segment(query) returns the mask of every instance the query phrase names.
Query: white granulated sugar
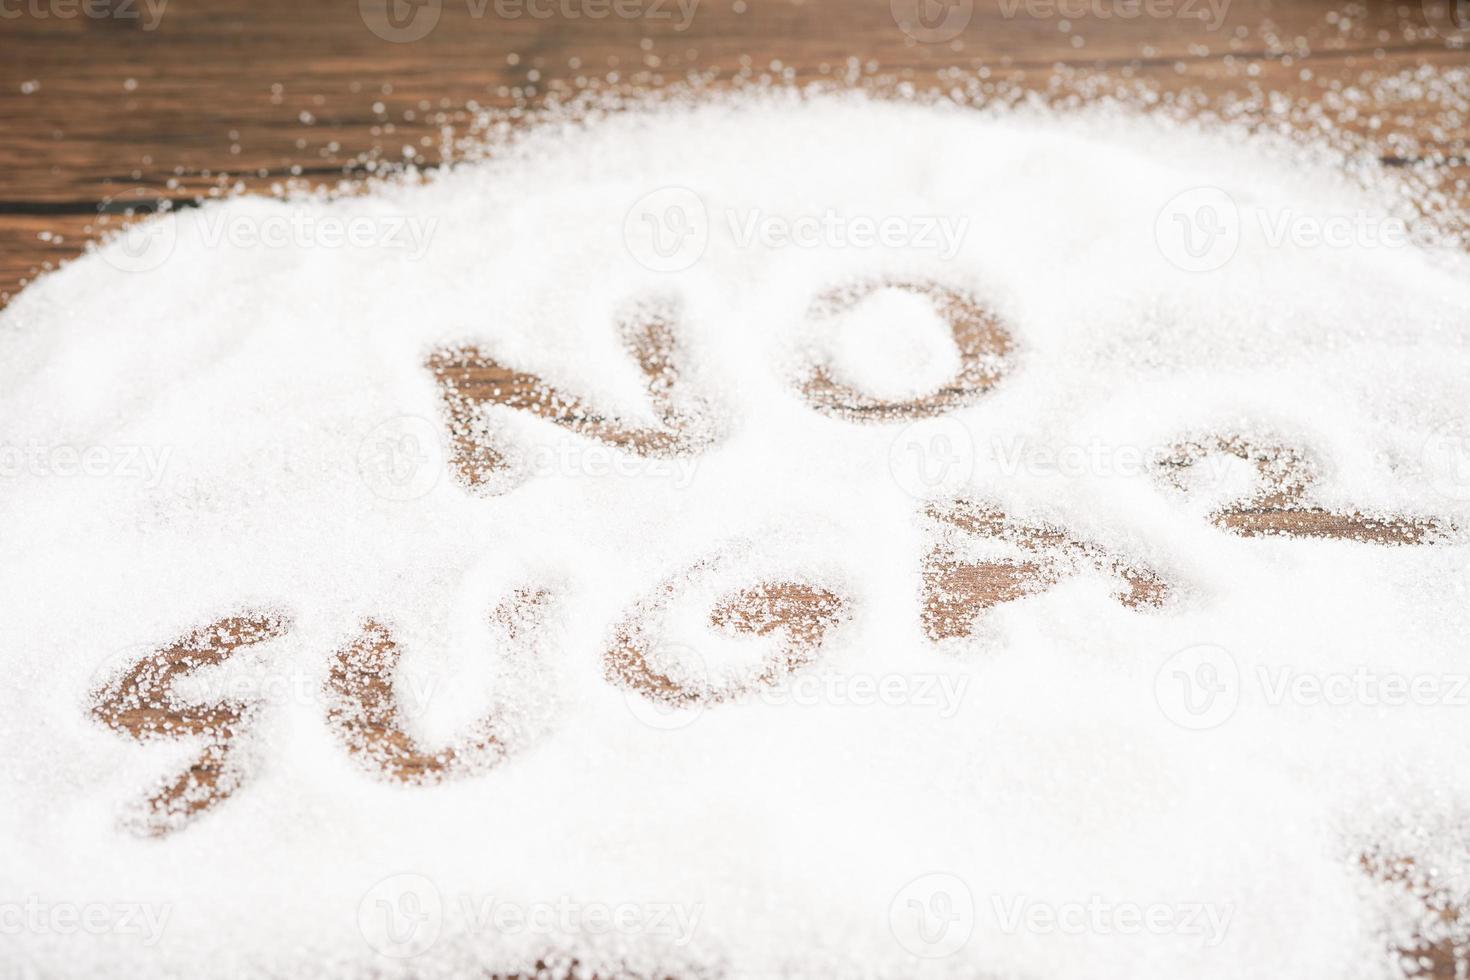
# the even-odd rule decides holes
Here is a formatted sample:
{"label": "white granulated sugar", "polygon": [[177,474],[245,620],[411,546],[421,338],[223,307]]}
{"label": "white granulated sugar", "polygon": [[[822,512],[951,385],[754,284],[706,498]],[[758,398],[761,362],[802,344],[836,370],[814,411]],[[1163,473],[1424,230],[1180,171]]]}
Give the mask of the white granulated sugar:
{"label": "white granulated sugar", "polygon": [[[1430,929],[1423,893],[1466,897],[1470,729],[1465,723],[1470,521],[1470,269],[1453,248],[1382,241],[1400,185],[1285,144],[1115,111],[1055,115],[768,92],[534,127],[477,162],[339,201],[235,199],[175,212],[34,283],[0,315],[0,649],[8,678],[0,690],[0,913],[0,959],[26,977],[439,978],[535,972],[683,977],[1389,978],[1413,965],[1396,951]],[[201,755],[206,735],[135,738],[98,692],[126,690],[131,666],[200,627],[244,615],[256,631],[225,664],[200,663],[174,689],[183,705],[235,705],[231,794],[195,816],[166,810],[150,836],[142,802]],[[592,407],[563,426],[503,404],[475,415],[475,433],[520,461],[515,481],[470,488],[461,478],[429,358],[464,347]],[[1436,523],[1418,544],[1230,533],[1214,516],[1255,491],[1257,466],[1213,440],[1231,437],[1307,456],[1305,507]],[[973,613],[962,629],[926,628],[925,568],[942,545],[955,560],[1032,560],[1047,527],[1069,538],[1051,587]],[[817,597],[824,614],[805,646],[758,618],[710,620],[730,592],[766,582]],[[933,296],[961,296],[1007,337],[964,391],[950,381],[969,368]],[[385,677],[399,707],[399,747],[363,748],[373,704],[343,695],[354,675]],[[624,335],[647,322],[667,322],[674,366],[649,385]],[[611,424],[642,438],[682,412],[698,418],[672,447],[639,456],[590,437]],[[962,496],[1017,522],[987,540],[929,514]],[[952,398],[932,419],[842,414],[848,396],[886,402]],[[661,700],[627,688],[640,669],[708,697]],[[1369,229],[1327,246],[1279,232],[1338,220]],[[833,404],[808,405],[811,365],[826,364]],[[375,769],[374,750],[417,760],[413,779]],[[388,635],[399,661],[352,661]],[[856,298],[826,319],[814,305],[843,288]],[[1167,451],[1190,439],[1197,448],[1170,480]],[[501,608],[519,589],[537,593],[523,619]]]}
{"label": "white granulated sugar", "polygon": [[940,316],[932,301],[911,291],[884,287],[871,293],[839,319],[833,340],[832,367],[840,379],[871,395],[888,401],[910,398],[938,389],[960,369],[960,358],[946,321]]}

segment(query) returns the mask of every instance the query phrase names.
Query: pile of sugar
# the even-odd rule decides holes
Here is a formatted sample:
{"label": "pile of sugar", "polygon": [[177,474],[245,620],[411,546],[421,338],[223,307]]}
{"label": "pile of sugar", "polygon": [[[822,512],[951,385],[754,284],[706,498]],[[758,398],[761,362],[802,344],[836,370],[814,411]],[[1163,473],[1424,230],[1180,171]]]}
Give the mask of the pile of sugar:
{"label": "pile of sugar", "polygon": [[[20,977],[435,977],[567,971],[678,977],[1393,977],[1413,966],[1395,952],[1427,928],[1422,893],[1469,895],[1465,706],[1272,696],[1280,679],[1371,673],[1452,684],[1466,672],[1470,551],[1458,529],[1419,547],[1226,534],[1207,515],[1249,480],[1228,466],[1175,489],[1139,461],[1187,436],[1220,432],[1300,445],[1320,461],[1314,505],[1470,525],[1470,479],[1451,453],[1470,418],[1470,269],[1456,251],[1365,236],[1318,248],[1273,233],[1345,219],[1382,229],[1405,203],[1387,177],[1364,183],[1277,144],[1130,114],[975,110],[776,92],[540,126],[471,164],[344,200],[237,199],[171,214],[37,282],[0,314],[0,653],[8,676],[0,691],[0,963]],[[643,381],[615,331],[618,310],[650,297],[677,307],[682,380],[718,407],[720,438],[693,458],[641,460],[520,412],[494,414],[501,435],[543,461],[509,493],[471,494],[456,478],[428,352],[468,342],[617,416],[652,422]],[[142,793],[198,755],[189,739],[127,740],[92,717],[92,692],[149,650],[242,608],[287,613],[291,630],[226,668],[232,695],[256,704],[246,777],[233,797],[167,837],[134,837],[119,820]],[[771,638],[731,638],[700,621],[713,595],[767,573],[825,584],[848,602],[797,687],[691,710],[653,707],[606,679],[603,654],[628,609],[713,554],[745,556],[669,601],[658,665],[728,677],[770,655]],[[1119,605],[1102,570],[985,611],[968,637],[932,643],[921,630],[921,564],[934,542],[928,495],[979,498],[1153,568],[1172,588],[1159,610]],[[494,769],[431,785],[401,785],[366,772],[324,721],[331,660],[368,618],[391,626],[403,652],[396,686],[419,744],[446,745],[497,702],[515,705],[515,735]],[[851,281],[934,281],[975,296],[1004,323],[1015,345],[993,390],[917,430],[813,412],[793,379],[816,356],[846,383],[888,399],[929,391],[958,363],[909,296],[885,296],[838,319],[810,316],[819,295]],[[499,658],[487,611],[528,583],[551,595],[537,661]],[[1184,712],[1168,697],[1175,674],[1212,680],[1198,650],[1219,648],[1239,670],[1225,716]],[[917,480],[896,446],[943,449]],[[1234,206],[1237,242],[1206,238]],[[1372,874],[1377,861],[1412,861],[1413,874]],[[952,251],[922,227],[963,227]],[[871,242],[856,219],[896,232]]]}
{"label": "pile of sugar", "polygon": [[927,297],[889,287],[870,294],[845,315],[839,317],[832,343],[831,358],[834,372],[845,381],[872,396],[886,400],[899,400],[923,395],[940,387],[957,373],[961,362],[946,323]]}

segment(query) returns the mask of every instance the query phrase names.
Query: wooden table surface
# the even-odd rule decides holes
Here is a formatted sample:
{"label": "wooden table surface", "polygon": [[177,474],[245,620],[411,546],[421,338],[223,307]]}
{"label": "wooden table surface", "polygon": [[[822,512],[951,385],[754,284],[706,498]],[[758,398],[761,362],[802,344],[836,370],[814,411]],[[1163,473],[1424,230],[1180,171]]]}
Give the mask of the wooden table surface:
{"label": "wooden table surface", "polygon": [[[831,77],[855,58],[865,68],[923,84],[936,82],[945,68],[985,69],[991,79],[1044,87],[1059,67],[1098,71],[1176,91],[1195,88],[1211,96],[1270,92],[1325,106],[1340,125],[1366,131],[1372,113],[1345,108],[1335,90],[1422,65],[1466,66],[1469,37],[1434,0],[1337,5],[1330,0],[760,0],[618,0],[625,15],[597,16],[612,0],[193,0],[3,0],[0,14],[0,304],[38,271],[75,256],[99,229],[98,211],[163,197],[188,198],[238,187],[265,189],[293,175],[334,183],[371,153],[399,161],[407,145],[424,161],[438,160],[441,127],[467,121],[466,106],[501,106],[575,88],[580,77],[656,86],[679,80],[692,70],[734,74],[789,70],[797,81]],[[1442,131],[1441,109],[1407,88],[1388,106],[1381,129],[1411,138],[1386,154],[1408,162],[1443,155],[1459,177],[1466,178],[1464,127]],[[969,13],[967,26],[948,41],[917,41],[899,28],[895,11],[918,2]],[[417,34],[428,20],[388,19],[392,3],[400,14],[438,18],[423,38],[384,41],[396,21]],[[1132,3],[1139,4],[1137,17],[1108,16]],[[1195,15],[1219,9],[1217,22]]]}
{"label": "wooden table surface", "polygon": [[[477,107],[505,107],[575,90],[589,80],[656,87],[680,81],[692,71],[816,80],[842,75],[853,58],[865,71],[925,85],[955,81],[947,68],[986,72],[989,80],[1044,90],[1058,76],[1093,75],[1216,100],[1238,95],[1243,116],[1265,122],[1283,102],[1378,140],[1387,163],[1445,171],[1450,196],[1463,211],[1470,205],[1469,112],[1433,100],[1415,85],[1375,86],[1381,101],[1364,104],[1342,94],[1421,67],[1470,68],[1470,29],[1460,29],[1436,0],[1349,4],[1310,0],[921,0],[969,15],[965,28],[948,40],[916,40],[898,26],[908,0],[682,0],[618,0],[627,15],[592,16],[614,0],[208,0],[0,0],[0,306],[39,271],[73,258],[104,226],[100,213],[166,198],[187,200],[237,189],[268,190],[291,178],[330,184],[362,175],[365,159],[401,161],[408,146],[420,161],[437,162],[443,127],[466,125]],[[1430,949],[1433,976],[1452,977],[1462,949]],[[1143,9],[1138,17],[1107,16],[1135,2]],[[1369,869],[1390,880],[1402,871],[1374,863]],[[1193,16],[1217,10],[1218,24]],[[1005,583],[972,586],[1002,593]],[[1470,99],[1470,73],[1458,99]]]}

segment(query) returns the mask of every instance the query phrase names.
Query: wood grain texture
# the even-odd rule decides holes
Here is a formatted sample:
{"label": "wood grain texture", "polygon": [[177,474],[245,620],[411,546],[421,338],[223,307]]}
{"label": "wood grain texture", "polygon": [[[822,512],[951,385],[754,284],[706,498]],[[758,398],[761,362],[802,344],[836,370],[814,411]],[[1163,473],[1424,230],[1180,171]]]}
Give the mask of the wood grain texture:
{"label": "wood grain texture", "polygon": [[194,819],[230,798],[245,777],[245,767],[236,760],[237,739],[245,734],[254,718],[255,706],[229,697],[199,704],[180,697],[174,689],[177,681],[197,670],[220,665],[242,649],[280,637],[290,630],[289,620],[271,613],[254,613],[227,617],[192,631],[171,644],[137,660],[93,694],[93,717],[113,730],[141,742],[178,738],[198,740],[201,754],[180,774],[161,781],[142,806],[123,821],[130,831],[143,836],[163,836],[178,831]]}
{"label": "wood grain texture", "polygon": [[1242,536],[1267,536],[1332,538],[1387,545],[1430,544],[1445,540],[1453,529],[1445,522],[1431,518],[1334,511],[1314,505],[1310,499],[1319,464],[1297,447],[1254,442],[1239,436],[1218,436],[1181,442],[1155,464],[1164,481],[1183,487],[1183,474],[1201,460],[1212,455],[1232,456],[1252,465],[1257,473],[1257,486],[1247,497],[1221,508],[1210,516],[1216,526]]}
{"label": "wood grain texture", "polygon": [[758,688],[774,686],[787,675],[807,665],[814,658],[828,631],[842,621],[847,601],[828,589],[802,582],[764,581],[723,596],[709,612],[709,626],[731,636],[779,636],[775,652],[753,675],[742,682],[724,686],[712,683],[701,664],[678,664],[689,675],[676,679],[654,662],[685,651],[664,649],[652,622],[678,590],[681,580],[677,577],[657,588],[653,595],[640,602],[616,628],[610,648],[603,654],[605,680],[647,700],[675,708],[718,704],[750,695]]}
{"label": "wood grain texture", "polygon": [[[1157,573],[1110,554],[1093,543],[1075,540],[1063,528],[1016,519],[985,503],[963,499],[929,507],[928,515],[943,532],[923,563],[922,621],[925,633],[933,642],[968,637],[985,609],[1046,590],[1068,575],[1088,567],[1112,575],[1121,583],[1114,593],[1122,604],[1131,608],[1161,606],[1169,595],[1168,586]],[[980,562],[963,556],[960,540],[965,538],[1010,544],[1013,554]]]}
{"label": "wood grain texture", "polygon": [[[1334,4],[1328,0],[1231,0],[1217,25],[1182,12],[1209,7],[1191,0],[1172,0],[1173,16],[1063,18],[1051,0],[953,0],[972,8],[967,26],[943,44],[917,41],[900,29],[888,0],[685,0],[687,17],[673,0],[621,0],[640,16],[592,16],[601,0],[425,0],[438,14],[432,31],[412,42],[384,41],[367,24],[383,25],[386,0],[298,4],[282,0],[168,0],[160,11],[141,0],[112,0],[116,15],[77,14],[81,0],[27,0],[6,6],[0,25],[0,300],[38,271],[76,255],[97,231],[97,210],[115,200],[188,199],[240,187],[265,190],[292,177],[329,184],[358,172],[369,159],[438,161],[443,127],[468,123],[474,106],[503,106],[573,89],[588,78],[654,87],[678,81],[692,71],[782,75],[807,81],[842,75],[852,63],[922,85],[953,84],[951,66],[1043,90],[1058,68],[1108,71],[1122,80],[1146,81],[1167,92],[1197,89],[1212,97],[1273,93],[1294,100],[1329,100],[1346,85],[1423,64],[1466,65],[1465,50],[1449,41],[1459,35],[1419,3]],[[1378,112],[1334,111],[1337,126],[1381,133],[1384,123],[1413,137],[1402,163],[1443,156],[1440,166],[1466,177],[1463,128],[1446,132],[1434,121],[1440,109],[1410,87]],[[1250,113],[1269,120],[1274,109],[1264,97]]]}
{"label": "wood grain texture", "polygon": [[[333,656],[328,685],[328,723],[347,750],[362,757],[365,771],[384,778],[417,785],[431,785],[450,778],[484,773],[504,758],[507,748],[502,719],[493,710],[451,744],[435,748],[421,746],[410,733],[407,714],[394,686],[401,651],[390,627],[369,619],[356,637]],[[544,589],[523,588],[501,601],[488,617],[497,653],[534,663],[536,634],[544,627],[543,614],[550,597]]]}
{"label": "wood grain texture", "polygon": [[896,280],[866,282],[847,286],[818,298],[808,316],[814,321],[843,315],[879,289],[901,290],[927,299],[949,326],[959,358],[959,372],[931,393],[898,401],[875,398],[840,380],[827,363],[813,363],[799,388],[808,405],[826,415],[851,421],[888,422],[939,416],[974,403],[1000,379],[1007,367],[1006,359],[1014,347],[1010,335],[996,316],[976,299],[938,283]]}
{"label": "wood grain texture", "polygon": [[516,448],[501,445],[503,436],[490,427],[481,410],[490,406],[522,411],[571,431],[646,459],[696,456],[717,440],[713,411],[696,392],[687,391],[681,379],[678,305],[648,300],[622,312],[616,325],[627,352],[645,379],[648,402],[659,424],[650,426],[610,416],[572,392],[563,392],[538,376],[503,365],[471,346],[458,346],[434,352],[424,366],[437,380],[452,448],[453,465],[462,486],[484,497],[506,492],[525,480],[524,462],[516,459]]}

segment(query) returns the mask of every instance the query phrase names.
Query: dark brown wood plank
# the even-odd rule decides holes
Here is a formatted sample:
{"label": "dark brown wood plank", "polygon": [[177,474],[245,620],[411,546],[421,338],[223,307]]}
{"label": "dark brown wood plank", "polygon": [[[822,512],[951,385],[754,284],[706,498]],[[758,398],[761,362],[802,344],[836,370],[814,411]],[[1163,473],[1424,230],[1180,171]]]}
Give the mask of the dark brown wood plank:
{"label": "dark brown wood plank", "polygon": [[[116,195],[188,197],[240,186],[263,191],[291,176],[331,183],[365,155],[400,160],[407,145],[424,161],[437,161],[440,128],[468,122],[467,105],[500,106],[576,87],[579,78],[657,86],[682,80],[690,70],[761,74],[777,63],[800,81],[840,76],[855,55],[865,67],[932,85],[947,66],[987,70],[993,77],[1043,87],[1058,65],[1111,72],[1171,88],[1198,87],[1213,96],[1267,89],[1306,99],[1362,77],[1426,63],[1465,65],[1470,59],[1431,29],[1419,5],[1371,4],[1345,19],[1325,0],[1235,0],[1217,27],[1185,15],[1063,19],[1054,0],[955,0],[973,8],[967,27],[948,43],[920,43],[900,29],[888,0],[683,0],[695,7],[687,22],[675,0],[618,0],[643,16],[591,18],[601,0],[427,0],[441,12],[432,32],[405,44],[383,40],[368,27],[388,0],[300,5],[281,0],[170,0],[161,11],[138,0],[105,17],[21,15],[0,24],[0,174],[0,294],[8,294],[43,265],[75,254],[85,239],[83,216]],[[1445,145],[1425,122],[1436,107],[1409,103],[1393,124],[1417,129],[1431,148],[1463,156],[1463,144]],[[1153,0],[1158,10],[1209,9],[1203,0]],[[1063,9],[1111,9],[1111,0],[1059,0]],[[570,14],[540,18],[525,13],[527,2]],[[65,242],[39,240],[42,231],[60,232]]]}

